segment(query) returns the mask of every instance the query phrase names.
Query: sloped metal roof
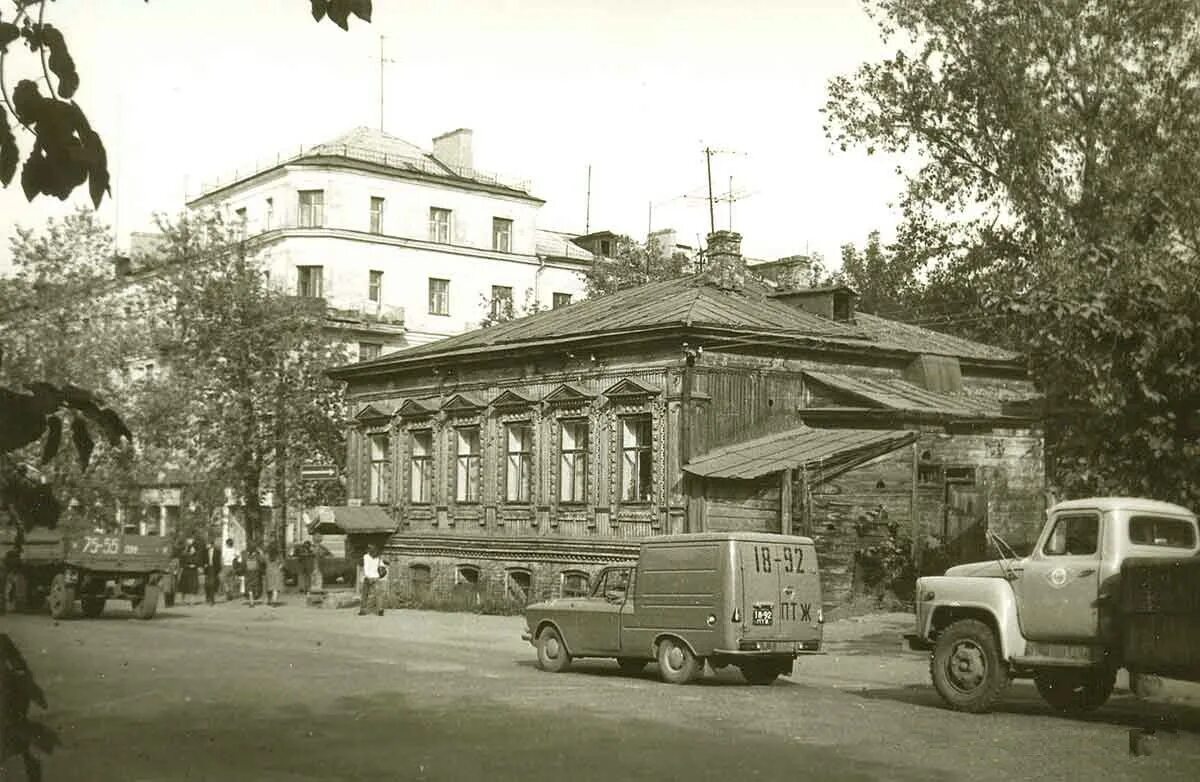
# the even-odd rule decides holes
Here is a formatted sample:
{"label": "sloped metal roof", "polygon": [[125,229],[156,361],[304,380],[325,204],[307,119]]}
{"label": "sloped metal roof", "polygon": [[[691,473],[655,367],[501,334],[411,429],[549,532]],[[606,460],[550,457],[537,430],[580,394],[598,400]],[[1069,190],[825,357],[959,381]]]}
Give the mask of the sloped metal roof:
{"label": "sloped metal roof", "polygon": [[682,468],[685,472],[702,477],[753,479],[784,470],[804,467],[829,477],[913,442],[917,437],[917,432],[898,430],[823,429],[801,426],[787,431],[716,449],[693,460]]}
{"label": "sloped metal roof", "polygon": [[317,509],[315,521],[309,523],[309,531],[325,534],[353,534],[390,533],[395,531],[398,525],[381,506],[369,505],[365,506],[324,506]]}
{"label": "sloped metal roof", "polygon": [[562,258],[591,263],[594,258],[593,253],[574,243],[575,235],[546,229],[535,229],[535,251],[537,255],[545,257]]}
{"label": "sloped metal roof", "polygon": [[1002,416],[1001,403],[930,391],[901,379],[882,379],[859,377],[816,371],[805,371],[805,376],[822,384],[857,397],[884,408],[900,411],[913,411],[983,418]]}
{"label": "sloped metal roof", "polygon": [[918,353],[953,356],[961,358],[1001,361],[1017,361],[1022,357],[1019,353],[998,347],[865,313],[855,313],[856,324],[882,347],[896,348]]}

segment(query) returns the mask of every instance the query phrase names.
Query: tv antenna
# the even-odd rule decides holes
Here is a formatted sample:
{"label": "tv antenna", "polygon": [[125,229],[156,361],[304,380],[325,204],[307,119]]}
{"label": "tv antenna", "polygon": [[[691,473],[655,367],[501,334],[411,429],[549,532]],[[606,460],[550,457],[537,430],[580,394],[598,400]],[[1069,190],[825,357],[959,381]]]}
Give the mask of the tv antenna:
{"label": "tv antenna", "polygon": [[742,155],[746,154],[732,150],[714,149],[706,146],[703,151],[705,156],[706,162],[708,201],[710,221],[710,233],[715,233],[715,202],[712,183],[712,158],[713,154]]}
{"label": "tv antenna", "polygon": [[712,199],[717,203],[728,203],[728,230],[733,231],[733,208],[735,202],[749,198],[758,191],[735,191],[733,185],[733,177],[729,176],[729,188],[726,193],[716,196]]}
{"label": "tv antenna", "polygon": [[395,64],[397,60],[385,57],[385,35],[379,35],[379,53],[378,57],[380,69],[379,76],[379,130],[384,133],[385,79],[385,66],[388,64]]}

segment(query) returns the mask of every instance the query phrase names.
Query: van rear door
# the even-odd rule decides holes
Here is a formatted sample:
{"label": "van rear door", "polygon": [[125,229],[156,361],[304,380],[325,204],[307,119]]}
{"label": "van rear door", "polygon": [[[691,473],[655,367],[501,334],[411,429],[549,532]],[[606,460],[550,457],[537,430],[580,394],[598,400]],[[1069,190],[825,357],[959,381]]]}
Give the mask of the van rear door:
{"label": "van rear door", "polygon": [[821,625],[818,620],[821,606],[820,582],[815,549],[809,539],[787,536],[779,536],[775,539],[761,538],[737,541],[741,578],[742,639],[748,641],[794,642],[819,641],[821,637]]}

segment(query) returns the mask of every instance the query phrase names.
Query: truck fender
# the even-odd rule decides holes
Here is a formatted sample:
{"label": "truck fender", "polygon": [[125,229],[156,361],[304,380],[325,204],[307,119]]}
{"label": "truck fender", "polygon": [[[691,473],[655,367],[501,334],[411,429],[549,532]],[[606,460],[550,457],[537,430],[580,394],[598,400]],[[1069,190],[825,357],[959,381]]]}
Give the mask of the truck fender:
{"label": "truck fender", "polygon": [[919,633],[931,642],[945,627],[961,619],[976,619],[990,626],[995,634],[1002,658],[1009,660],[1025,653],[1026,642],[1021,632],[1015,596],[1009,582],[1003,579],[974,577],[932,577],[921,580],[923,592],[933,592],[934,599],[922,604],[921,611],[927,618]]}
{"label": "truck fender", "polygon": [[531,641],[536,644],[537,639],[545,628],[551,627],[557,632],[562,642],[568,653],[570,653],[570,649],[565,635],[560,626],[552,619],[542,619],[533,631]]}
{"label": "truck fender", "polygon": [[658,648],[662,641],[669,638],[683,645],[699,660],[703,660],[705,658],[698,654],[694,646],[688,640],[677,634],[668,632],[664,632],[658,634],[653,641],[650,650],[651,659],[657,659],[658,655]]}

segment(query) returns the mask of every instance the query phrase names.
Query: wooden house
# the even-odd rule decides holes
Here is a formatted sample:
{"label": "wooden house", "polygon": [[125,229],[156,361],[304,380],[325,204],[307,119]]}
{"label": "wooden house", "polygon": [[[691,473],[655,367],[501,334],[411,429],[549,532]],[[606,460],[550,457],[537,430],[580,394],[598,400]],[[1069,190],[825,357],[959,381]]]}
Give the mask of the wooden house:
{"label": "wooden house", "polygon": [[699,275],[636,287],[337,369],[331,375],[346,382],[349,411],[348,493],[354,503],[383,506],[396,524],[385,548],[392,559],[392,589],[418,600],[514,601],[578,592],[599,565],[635,556],[637,542],[648,535],[735,529],[801,532],[817,538],[829,603],[841,602],[855,590],[855,553],[893,531],[912,540],[942,539],[961,560],[982,554],[985,528],[1017,544],[1036,535],[1043,506],[1043,433],[1020,403],[1036,393],[1020,356],[1009,351],[853,311],[854,292],[844,287],[789,292],[747,279],[738,234],[720,231],[709,238],[708,268]]}

